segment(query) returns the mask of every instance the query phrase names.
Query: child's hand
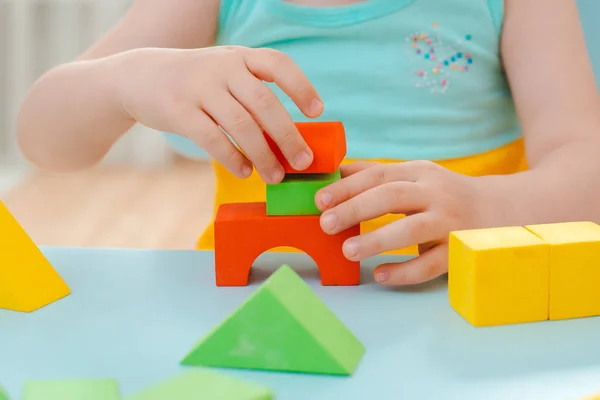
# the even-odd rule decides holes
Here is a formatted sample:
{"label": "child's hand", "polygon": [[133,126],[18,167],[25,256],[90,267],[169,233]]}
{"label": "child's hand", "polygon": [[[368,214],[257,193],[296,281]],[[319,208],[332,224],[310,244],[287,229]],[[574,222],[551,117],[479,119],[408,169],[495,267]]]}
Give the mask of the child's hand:
{"label": "child's hand", "polygon": [[[288,95],[305,115],[316,118],[322,111],[323,105],[316,91],[297,65],[283,53],[268,49],[255,49],[229,46],[190,50],[166,49],[142,49],[130,51],[114,58],[119,69],[117,73],[121,78],[118,87],[124,110],[135,120],[152,128],[181,135],[190,138],[233,173],[240,177],[247,177],[252,173],[252,163],[266,183],[278,183],[284,176],[283,168],[270,149],[262,133],[266,131],[281,149],[286,158],[295,169],[302,170],[312,163],[313,155],[282,104],[263,81],[274,82]],[[232,137],[239,147],[239,151],[221,130],[219,126]]]}
{"label": "child's hand", "polygon": [[433,279],[447,272],[448,235],[450,231],[485,226],[497,218],[497,214],[502,212],[500,202],[492,199],[479,188],[476,179],[455,173],[426,160],[391,164],[355,163],[341,167],[344,178],[320,190],[316,196],[317,206],[324,212],[321,217],[321,226],[326,233],[334,234],[357,224],[390,213],[408,215],[371,232],[347,240],[343,247],[344,254],[349,260],[358,261],[388,251],[419,244],[420,256],[403,263],[381,265],[375,271],[376,281],[389,285],[415,284]]}

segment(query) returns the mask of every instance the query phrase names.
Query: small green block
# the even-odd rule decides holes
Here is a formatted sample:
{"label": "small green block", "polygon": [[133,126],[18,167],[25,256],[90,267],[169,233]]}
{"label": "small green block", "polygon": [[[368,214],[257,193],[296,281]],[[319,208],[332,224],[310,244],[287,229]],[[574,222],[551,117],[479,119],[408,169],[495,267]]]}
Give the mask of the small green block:
{"label": "small green block", "polygon": [[273,396],[270,390],[250,382],[238,379],[214,372],[202,369],[198,369],[180,374],[172,378],[156,384],[134,395],[127,398],[127,400],[195,400],[199,399],[222,400],[272,400]]}
{"label": "small green block", "polygon": [[23,400],[121,400],[119,385],[116,379],[79,379],[75,380],[32,380],[25,383],[23,393]]}
{"label": "small green block", "polygon": [[280,215],[318,215],[321,213],[315,203],[315,195],[320,189],[342,178],[338,169],[336,172],[325,174],[287,174],[281,183],[272,185],[268,184],[266,190],[266,199],[267,215],[273,216]]}
{"label": "small green block", "polygon": [[301,277],[296,274],[289,266],[284,265],[273,274],[243,303],[228,317],[204,336],[185,357],[181,363],[185,365],[199,365],[217,367],[295,372],[337,375],[351,375],[357,367],[365,351],[365,347],[354,335],[316,295]]}
{"label": "small green block", "polygon": [[6,392],[1,386],[0,388],[0,400],[9,400],[8,394]]}

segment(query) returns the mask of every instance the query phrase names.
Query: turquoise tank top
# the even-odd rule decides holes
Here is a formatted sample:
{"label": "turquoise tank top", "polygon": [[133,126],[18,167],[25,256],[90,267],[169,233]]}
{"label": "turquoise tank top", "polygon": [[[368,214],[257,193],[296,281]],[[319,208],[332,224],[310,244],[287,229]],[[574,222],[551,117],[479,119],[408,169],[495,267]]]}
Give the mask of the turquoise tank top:
{"label": "turquoise tank top", "polygon": [[[521,137],[521,130],[499,53],[499,47],[503,18],[503,0],[370,0],[346,6],[321,8],[295,5],[281,0],[222,0],[217,45],[241,45],[251,47],[269,47],[286,53],[297,63],[314,85],[324,101],[326,111],[316,120],[335,120],[344,122],[348,144],[348,157],[363,159],[384,158],[406,160],[416,159],[441,160],[478,154],[507,144]],[[206,155],[188,139],[168,134],[168,142],[180,152],[191,157]],[[275,85],[269,84],[295,121],[307,121],[290,99]]]}

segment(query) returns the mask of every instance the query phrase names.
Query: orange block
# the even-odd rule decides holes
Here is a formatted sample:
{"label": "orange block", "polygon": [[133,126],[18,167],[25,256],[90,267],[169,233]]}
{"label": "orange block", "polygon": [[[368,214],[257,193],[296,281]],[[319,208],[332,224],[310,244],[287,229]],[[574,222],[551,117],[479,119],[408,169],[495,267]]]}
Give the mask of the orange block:
{"label": "orange block", "polygon": [[314,156],[313,162],[307,169],[300,171],[293,169],[283,155],[283,154],[271,137],[265,134],[268,144],[284,168],[286,174],[301,173],[333,173],[338,169],[346,154],[346,142],[344,126],[341,122],[296,122],[295,124],[301,134],[308,145],[312,149]]}
{"label": "orange block", "polygon": [[358,285],[360,281],[360,262],[349,261],[342,253],[342,245],[346,239],[360,235],[360,226],[357,225],[335,235],[328,235],[321,229],[318,215],[310,216],[266,216],[266,203],[262,202],[252,203],[233,203],[220,205],[215,220],[215,269],[217,286],[246,286],[252,265],[256,258],[266,251],[279,246],[290,246],[303,251],[314,260],[320,271],[322,285],[338,285],[343,286]]}

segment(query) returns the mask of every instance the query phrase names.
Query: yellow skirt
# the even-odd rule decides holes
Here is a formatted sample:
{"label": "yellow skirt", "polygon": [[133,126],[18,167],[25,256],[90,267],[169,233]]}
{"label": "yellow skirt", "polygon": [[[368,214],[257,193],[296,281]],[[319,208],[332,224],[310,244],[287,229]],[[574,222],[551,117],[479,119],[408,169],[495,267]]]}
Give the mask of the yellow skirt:
{"label": "yellow skirt", "polygon": [[[224,203],[247,202],[266,202],[266,185],[255,171],[249,178],[241,179],[232,174],[221,165],[213,161],[213,165],[216,178],[216,193],[213,214],[213,220],[200,237],[197,243],[197,250],[214,250],[214,217],[219,206]],[[470,176],[501,175],[516,173],[525,170],[527,166],[523,139],[519,140],[497,149],[478,155],[461,158],[438,161],[439,165],[455,172]],[[388,214],[378,218],[361,223],[361,233],[369,232],[405,216],[398,214]],[[384,254],[391,254],[418,255],[417,245],[403,249],[398,249]],[[297,249],[286,247],[280,247],[270,250],[281,252],[297,252]],[[373,161],[384,163],[403,162],[399,160],[378,159]],[[345,159],[343,164],[354,162],[354,159]]]}

